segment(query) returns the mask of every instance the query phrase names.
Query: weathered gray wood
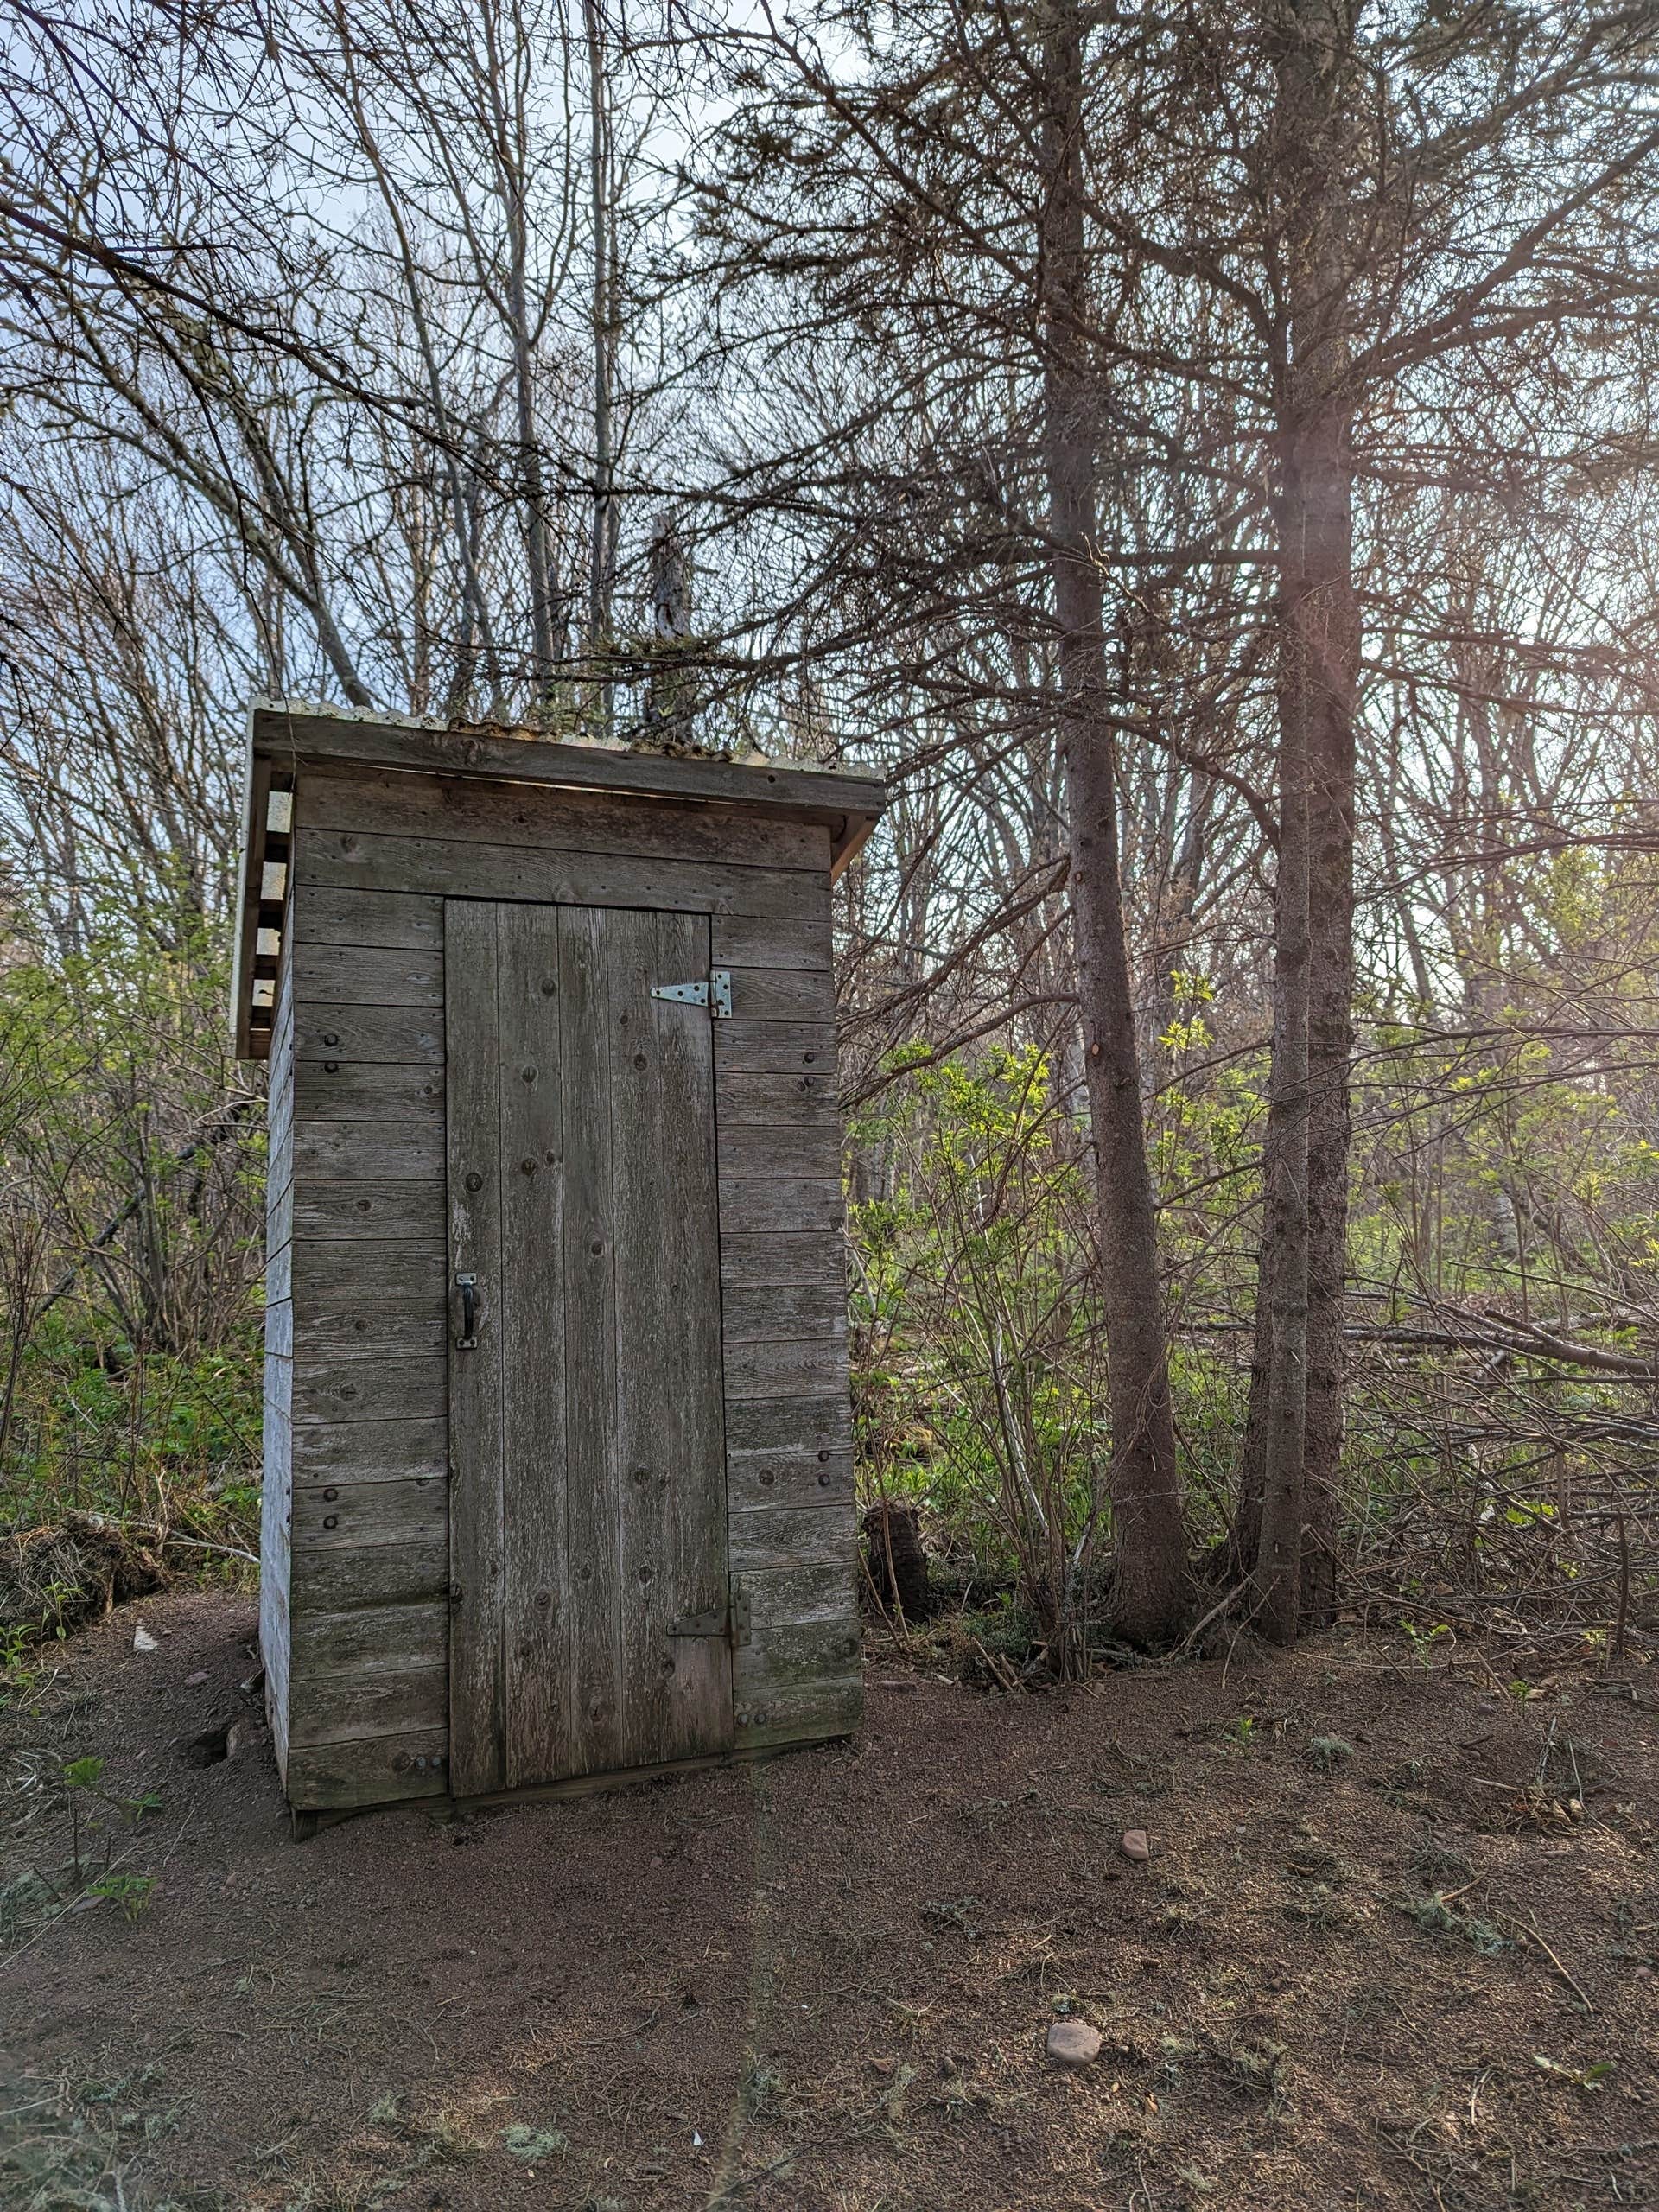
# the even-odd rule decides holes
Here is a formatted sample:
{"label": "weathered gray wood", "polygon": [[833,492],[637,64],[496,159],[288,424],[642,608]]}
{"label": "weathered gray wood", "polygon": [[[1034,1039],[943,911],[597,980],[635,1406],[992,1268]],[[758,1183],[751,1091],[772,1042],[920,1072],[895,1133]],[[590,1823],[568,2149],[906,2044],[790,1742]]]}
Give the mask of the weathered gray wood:
{"label": "weathered gray wood", "polygon": [[424,1241],[397,1242],[365,1237],[349,1245],[306,1243],[292,1249],[289,1276],[302,1327],[314,1319],[321,1324],[332,1311],[362,1318],[371,1306],[396,1311],[445,1312],[448,1289],[444,1249]]}
{"label": "weathered gray wood", "polygon": [[[374,1423],[400,1419],[441,1420],[447,1402],[446,1364],[442,1355],[377,1362],[327,1358],[313,1352],[307,1357],[294,1382],[293,1416],[297,1426],[311,1422]],[[348,1451],[350,1440],[341,1440]]]}
{"label": "weathered gray wood", "polygon": [[740,1011],[738,1016],[715,1024],[714,1039],[717,1075],[722,1077],[729,1072],[798,1072],[836,1076],[836,1051],[833,1024],[828,1020],[758,1020]]}
{"label": "weathered gray wood", "polygon": [[755,1234],[814,1232],[828,1238],[838,1237],[844,1218],[844,1197],[839,1178],[730,1180],[721,1178],[721,1226],[727,1238]]}
{"label": "weathered gray wood", "polygon": [[297,938],[318,944],[373,946],[442,952],[443,939],[442,899],[433,896],[385,891],[335,890],[296,884],[292,925]]}
{"label": "weathered gray wood", "polygon": [[717,1088],[717,1112],[721,1130],[751,1124],[774,1129],[791,1126],[839,1128],[837,1087],[834,1071],[820,1074],[792,1070],[786,1071],[729,1071],[720,1077]]}
{"label": "weathered gray wood", "polygon": [[756,1634],[788,1628],[817,1626],[852,1628],[857,1621],[857,1602],[850,1544],[846,1547],[841,1558],[828,1563],[785,1565],[746,1573],[742,1585],[750,1602],[752,1623]]}
{"label": "weathered gray wood", "polygon": [[441,1666],[405,1672],[382,1670],[349,1674],[303,1674],[296,1680],[291,1704],[290,1741],[295,1751],[417,1732],[440,1732],[445,1726],[448,1675]]}
{"label": "weathered gray wood", "polygon": [[[505,1781],[505,1675],[503,1638],[504,1484],[501,1179],[498,909],[492,906],[457,901],[446,910],[448,1250],[449,1271],[477,1277],[476,1344],[467,1349],[452,1346],[448,1364],[448,1414],[452,1484],[448,1576],[453,1587],[449,1709],[453,1787],[463,1795],[502,1788]],[[452,1328],[458,1338],[461,1302],[457,1292],[452,1300]]]}
{"label": "weathered gray wood", "polygon": [[267,1249],[277,1249],[288,1245],[293,1236],[294,1192],[291,1176],[284,1181],[280,1189],[267,1188],[266,1231]]}
{"label": "weathered gray wood", "polygon": [[755,1570],[830,1567],[844,1570],[854,1552],[855,1539],[851,1516],[845,1500],[811,1505],[774,1504],[733,1511],[728,1522],[732,1569],[746,1579]]}
{"label": "weathered gray wood", "polygon": [[346,1066],[355,1062],[440,1064],[444,1057],[442,1014],[423,1009],[304,1002],[296,1010],[296,1049],[298,1058]]}
{"label": "weathered gray wood", "polygon": [[723,1220],[721,1244],[722,1283],[728,1291],[769,1286],[830,1285],[844,1300],[847,1278],[845,1246],[842,1237],[818,1233],[745,1233],[732,1231]]}
{"label": "weathered gray wood", "polygon": [[294,1624],[293,1648],[296,1667],[320,1681],[335,1675],[438,1669],[447,1679],[449,1607],[447,1598],[413,1604],[388,1604],[338,1612],[308,1611]]}
{"label": "weathered gray wood", "polygon": [[435,1010],[442,1006],[442,957],[434,950],[314,943],[301,937],[294,946],[296,994],[301,1005],[321,1001],[336,1004]]}
{"label": "weathered gray wood", "polygon": [[286,1784],[290,1802],[300,1811],[346,1809],[442,1796],[448,1789],[448,1731],[441,1726],[406,1733],[291,1751]]}
{"label": "weathered gray wood", "polygon": [[560,992],[563,1080],[564,1204],[562,1294],[566,1370],[566,1475],[570,1554],[569,1645],[572,1699],[569,1758],[573,1772],[599,1771],[615,1764],[621,1719],[621,1629],[626,1608],[621,1581],[615,1421],[619,1385],[607,957],[603,916],[589,911],[564,914],[560,920]]}
{"label": "weathered gray wood", "polygon": [[715,918],[712,934],[713,964],[830,970],[833,968],[833,944],[828,906],[805,918],[786,922],[769,921],[746,915],[723,915]]}
{"label": "weathered gray wood", "polygon": [[[289,1303],[288,1224],[291,1211],[291,1186],[267,1206],[268,1250],[276,1255],[267,1269],[266,1293],[276,1317],[275,1340],[267,1342],[264,1385],[265,1408],[262,1452],[260,1648],[266,1675],[266,1707],[279,1768],[286,1765],[289,1751],[289,1700],[291,1682],[288,1596],[288,1524],[291,1499],[291,1359],[285,1356],[284,1335],[291,1340],[291,1308]],[[293,1083],[291,983],[285,962],[278,981],[276,1014],[283,1033],[274,1049],[269,1072],[269,1099],[280,1121],[290,1116]]]}
{"label": "weathered gray wood", "polygon": [[732,1732],[731,1649],[723,1636],[672,1636],[675,1620],[711,1614],[723,1619],[728,1594],[717,1206],[710,1023],[701,1009],[652,999],[652,986],[703,973],[709,963],[709,925],[697,917],[607,916],[616,1304],[620,1370],[613,1462],[618,1470],[624,1606],[621,1630],[622,1723],[618,1764],[632,1766],[709,1754],[730,1745]]}
{"label": "weathered gray wood", "polygon": [[563,1143],[558,912],[546,906],[503,906],[496,911],[500,965],[499,1151],[502,1186],[501,1286],[504,1540],[503,1606],[505,1778],[510,1787],[565,1772],[571,1735],[572,1681],[567,1657],[569,1623],[564,1310],[560,1255],[563,1245]]}
{"label": "weathered gray wood", "polygon": [[730,1451],[771,1450],[836,1452],[851,1447],[851,1411],[843,1391],[832,1397],[741,1400],[728,1405],[728,1446]]}
{"label": "weathered gray wood", "polygon": [[396,1179],[329,1182],[307,1180],[295,1186],[292,1211],[293,1232],[298,1243],[372,1240],[442,1241],[445,1204],[442,1182]]}
{"label": "weathered gray wood", "polygon": [[817,911],[822,899],[819,880],[810,871],[738,867],[436,839],[312,832],[297,849],[296,867],[302,886],[413,892],[440,896],[710,913],[741,913],[797,920]]}
{"label": "weathered gray wood", "polygon": [[345,1548],[296,1550],[291,1562],[290,1615],[296,1624],[308,1612],[335,1613],[356,1607],[373,1608],[414,1605],[442,1598],[448,1588],[448,1550],[441,1539]]}
{"label": "weathered gray wood", "polygon": [[295,1100],[297,1115],[308,1120],[384,1121],[395,1123],[421,1121],[442,1122],[445,1084],[441,1063],[384,1063],[330,1058],[326,1060],[302,1059],[296,1067]]}
{"label": "weathered gray wood", "polygon": [[294,1144],[295,1172],[300,1176],[328,1180],[353,1179],[392,1179],[434,1184],[442,1173],[444,1155],[442,1124],[431,1119],[409,1122],[379,1121],[296,1121]]}
{"label": "weathered gray wood", "polygon": [[734,1511],[779,1503],[801,1507],[819,1503],[847,1503],[854,1495],[854,1459],[850,1445],[839,1448],[792,1449],[754,1448],[728,1450],[729,1496]]}
{"label": "weathered gray wood", "polygon": [[809,1126],[764,1126],[728,1122],[721,1116],[721,1153],[722,1173],[734,1181],[791,1179],[797,1181],[836,1179],[840,1172],[840,1129],[836,1122],[820,1117]]}
{"label": "weathered gray wood", "polygon": [[772,1743],[814,1740],[847,1733],[856,1726],[861,1712],[861,1637],[855,1620],[842,1624],[799,1626],[757,1632],[738,1655],[736,1742],[748,1751]]}
{"label": "weathered gray wood", "polygon": [[442,1420],[398,1419],[369,1422],[302,1424],[293,1431],[292,1449],[296,1479],[322,1479],[338,1483],[390,1481],[444,1476],[447,1471],[447,1423]]}
{"label": "weathered gray wood", "polygon": [[843,1363],[847,1325],[846,1296],[839,1280],[813,1283],[748,1287],[734,1284],[725,1291],[723,1301],[725,1339],[728,1348],[770,1341],[828,1338],[842,1347]]}
{"label": "weathered gray wood", "polygon": [[443,1543],[448,1530],[448,1482],[441,1476],[385,1481],[340,1481],[322,1478],[296,1484],[293,1495],[291,1536],[295,1547],[352,1548],[389,1543]]}
{"label": "weathered gray wood", "polygon": [[495,727],[436,729],[352,712],[289,708],[281,703],[256,707],[251,721],[253,758],[289,770],[302,761],[362,763],[430,774],[501,779],[562,787],[709,801],[822,819],[833,827],[843,816],[878,816],[886,800],[882,779],[863,767],[828,770],[761,759],[733,761],[549,739],[537,732],[504,732]]}
{"label": "weathered gray wood", "polygon": [[379,835],[748,866],[800,868],[827,875],[830,852],[823,827],[717,805],[689,806],[669,800],[486,783],[437,776],[380,775],[366,770],[308,772],[299,782],[297,819],[308,833],[372,832]]}
{"label": "weathered gray wood", "polygon": [[[300,1320],[294,1332],[302,1360],[321,1359],[327,1363],[421,1360],[442,1376],[448,1345],[447,1317],[440,1300],[423,1301],[423,1311],[402,1308],[393,1300],[362,1307],[334,1301]],[[350,1248],[330,1247],[311,1248],[333,1250]]]}
{"label": "weathered gray wood", "polygon": [[758,1024],[796,1026],[823,1023],[827,1033],[832,1034],[836,1011],[835,978],[828,971],[734,966],[731,968],[732,1016],[717,1026],[723,1031]]}
{"label": "weathered gray wood", "polygon": [[819,1337],[785,1340],[758,1340],[727,1344],[726,1390],[728,1405],[747,1400],[773,1398],[786,1391],[810,1396],[845,1392],[847,1382],[847,1351],[844,1338],[827,1332]]}
{"label": "weathered gray wood", "polygon": [[293,1312],[291,1301],[283,1300],[273,1305],[267,1300],[263,1311],[264,1345],[266,1352],[292,1358],[294,1348]]}

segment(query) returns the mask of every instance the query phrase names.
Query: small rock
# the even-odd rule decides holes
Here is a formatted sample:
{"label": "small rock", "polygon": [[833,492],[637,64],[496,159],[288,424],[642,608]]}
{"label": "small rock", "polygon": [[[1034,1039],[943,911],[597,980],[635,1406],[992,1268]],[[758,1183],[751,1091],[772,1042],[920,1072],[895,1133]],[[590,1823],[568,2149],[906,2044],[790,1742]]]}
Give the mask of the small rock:
{"label": "small rock", "polygon": [[1100,2055],[1103,2039],[1100,2031],[1085,2021],[1070,2018],[1053,2021],[1047,2031],[1046,2044],[1046,2056],[1052,2064],[1067,2067],[1083,2067],[1093,2063]]}
{"label": "small rock", "polygon": [[226,1758],[234,1761],[264,1741],[268,1732],[256,1723],[247,1720],[237,1720],[231,1725],[226,1734]]}
{"label": "small rock", "polygon": [[210,1678],[207,1670],[198,1670],[186,1677],[184,1686],[194,1688],[206,1684]]}
{"label": "small rock", "polygon": [[1121,1848],[1123,1856],[1138,1863],[1148,1861],[1152,1853],[1147,1832],[1143,1829],[1135,1828],[1125,1832],[1122,1837]]}
{"label": "small rock", "polygon": [[157,1640],[141,1621],[135,1627],[132,1646],[134,1651],[139,1653],[152,1653],[159,1648]]}

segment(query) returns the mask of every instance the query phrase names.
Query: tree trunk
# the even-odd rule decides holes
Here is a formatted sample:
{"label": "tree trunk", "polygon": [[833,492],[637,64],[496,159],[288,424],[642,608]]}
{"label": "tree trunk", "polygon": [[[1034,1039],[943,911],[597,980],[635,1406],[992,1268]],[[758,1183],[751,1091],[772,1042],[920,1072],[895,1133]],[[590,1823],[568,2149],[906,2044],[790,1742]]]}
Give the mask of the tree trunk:
{"label": "tree trunk", "polygon": [[1234,1545],[1235,1563],[1252,1576],[1256,1608],[1267,1632],[1289,1642],[1303,1616],[1323,1621],[1333,1609],[1342,1440],[1352,979],[1354,745],[1359,621],[1352,563],[1352,422],[1349,372],[1344,91],[1351,63],[1351,35],[1331,0],[1306,0],[1291,20],[1279,64],[1278,161],[1283,191],[1289,354],[1281,378],[1278,498],[1280,787],[1282,823],[1275,918],[1274,1038],[1250,1402]]}
{"label": "tree trunk", "polygon": [[1154,1642],[1178,1631],[1188,1608],[1189,1587],[1151,1188],[1140,1092],[1134,1000],[1120,881],[1115,732],[1106,695],[1103,585],[1095,552],[1094,437],[1101,397],[1083,356],[1087,288],[1083,213],[1081,40],[1074,0],[1055,0],[1042,53],[1047,101],[1042,138],[1041,316],[1045,349],[1044,448],[1061,683],[1072,902],[1085,1072],[1093,1134],[1113,1440],[1110,1490],[1117,1546],[1114,1617],[1116,1631],[1132,1642]]}

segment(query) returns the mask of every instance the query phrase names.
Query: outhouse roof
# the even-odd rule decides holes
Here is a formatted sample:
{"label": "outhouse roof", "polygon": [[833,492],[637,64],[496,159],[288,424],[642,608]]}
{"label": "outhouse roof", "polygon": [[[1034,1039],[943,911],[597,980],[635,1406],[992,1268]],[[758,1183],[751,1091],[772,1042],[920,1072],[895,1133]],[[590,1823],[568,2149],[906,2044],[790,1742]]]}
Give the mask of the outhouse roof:
{"label": "outhouse roof", "polygon": [[274,972],[273,957],[262,952],[262,932],[281,932],[294,775],[304,765],[363,766],[383,771],[523,783],[645,797],[694,805],[721,804],[824,824],[830,832],[832,880],[865,842],[886,802],[881,776],[858,763],[825,766],[752,754],[732,756],[588,737],[553,736],[529,728],[448,722],[288,700],[267,700],[251,706],[245,785],[238,902],[239,925],[233,957],[232,1009],[238,1057],[262,1057],[269,1034],[254,1001]]}

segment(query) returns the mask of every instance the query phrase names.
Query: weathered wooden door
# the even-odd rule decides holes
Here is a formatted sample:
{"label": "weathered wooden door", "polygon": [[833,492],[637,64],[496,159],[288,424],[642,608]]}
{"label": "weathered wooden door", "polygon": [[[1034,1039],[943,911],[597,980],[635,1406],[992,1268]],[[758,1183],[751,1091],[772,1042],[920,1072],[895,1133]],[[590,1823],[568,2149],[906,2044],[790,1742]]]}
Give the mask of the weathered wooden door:
{"label": "weathered wooden door", "polygon": [[451,1789],[460,1796],[715,1752],[730,1746],[733,1728],[711,1030],[708,1009],[652,996],[653,987],[707,979],[710,949],[707,918],[648,912],[454,900],[446,904],[445,950],[450,1270]]}

